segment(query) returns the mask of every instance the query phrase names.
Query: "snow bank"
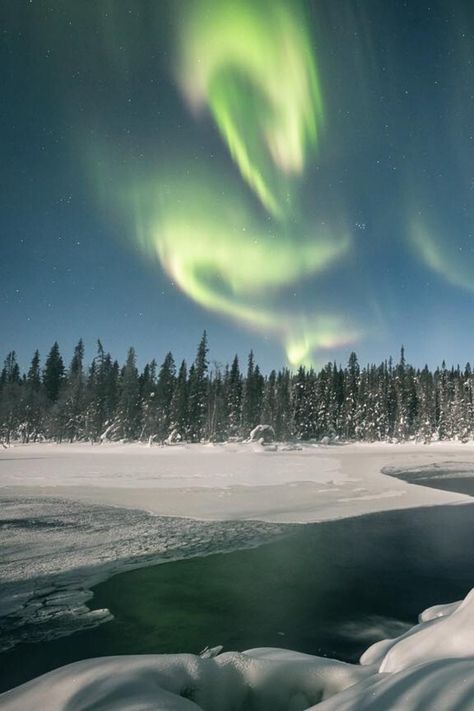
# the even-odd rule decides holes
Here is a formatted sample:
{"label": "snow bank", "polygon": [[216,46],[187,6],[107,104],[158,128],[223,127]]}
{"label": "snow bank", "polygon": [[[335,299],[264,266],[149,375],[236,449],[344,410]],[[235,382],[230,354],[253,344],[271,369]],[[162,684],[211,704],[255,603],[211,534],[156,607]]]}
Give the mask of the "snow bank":
{"label": "snow bank", "polygon": [[279,650],[261,649],[242,653],[226,653],[210,660],[192,655],[154,655],[109,657],[78,662],[49,673],[0,696],[0,705],[3,711],[26,711],[44,707],[51,711],[80,711],[88,709],[154,709],[174,711],[201,709],[208,711],[242,711],[250,709],[257,711],[301,711],[367,677],[370,673],[367,669],[332,660]]}
{"label": "snow bank", "polygon": [[462,602],[431,608],[420,615],[421,622],[401,636],[393,640],[386,640],[378,642],[368,649],[361,658],[361,664],[378,664],[380,672],[397,672],[408,668],[419,663],[448,657],[455,658],[470,656],[474,657],[474,588]]}
{"label": "snow bank", "polygon": [[260,648],[241,653],[231,652],[212,657],[208,652],[202,657],[186,654],[111,657],[82,661],[57,669],[0,696],[0,707],[5,711],[25,711],[46,707],[49,711],[124,710],[153,708],[164,711],[302,711],[312,709],[327,711],[470,711],[474,708],[474,589],[461,604],[438,607],[441,616],[432,617],[433,611],[422,613],[421,618],[430,618],[397,639],[374,645],[363,656],[360,666],[286,650]]}
{"label": "snow bank", "polygon": [[353,688],[349,689],[314,707],[318,711],[472,711],[474,707],[474,659],[445,659],[416,666],[395,674],[379,674]]}

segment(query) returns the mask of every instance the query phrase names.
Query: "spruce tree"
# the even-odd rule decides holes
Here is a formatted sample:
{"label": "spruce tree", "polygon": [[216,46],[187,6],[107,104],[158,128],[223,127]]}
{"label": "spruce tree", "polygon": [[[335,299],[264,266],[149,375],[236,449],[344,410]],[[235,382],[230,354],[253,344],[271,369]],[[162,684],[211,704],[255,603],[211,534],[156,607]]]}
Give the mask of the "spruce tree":
{"label": "spruce tree", "polygon": [[22,435],[23,442],[27,443],[31,441],[36,441],[39,436],[45,434],[44,429],[42,425],[45,418],[46,400],[41,380],[40,357],[38,349],[34,353],[24,386],[23,405],[23,411],[24,429]]}
{"label": "spruce tree", "polygon": [[217,442],[222,441],[226,438],[228,413],[225,393],[224,380],[221,373],[220,367],[216,365],[213,373],[211,373],[209,380],[208,396],[209,402],[209,409],[207,429],[210,442]]}
{"label": "spruce tree", "polygon": [[140,414],[141,416],[140,399],[140,391],[138,373],[136,366],[136,356],[134,348],[132,346],[128,351],[126,363],[122,371],[119,383],[119,399],[116,419],[117,431],[120,437],[127,441],[135,439],[139,436],[141,429]]}
{"label": "spruce tree", "polygon": [[232,438],[239,437],[241,433],[242,403],[242,391],[243,387],[239,364],[238,356],[235,354],[228,376],[224,385],[228,410],[228,436]]}
{"label": "spruce tree", "polygon": [[248,358],[247,376],[243,385],[242,408],[242,413],[241,417],[242,423],[242,434],[247,438],[250,432],[260,421],[262,406],[261,402],[264,384],[258,365],[255,367],[253,351],[250,351]]}
{"label": "spruce tree", "polygon": [[276,371],[272,370],[264,383],[262,402],[262,409],[261,420],[262,424],[271,425],[275,430],[276,400]]}
{"label": "spruce tree", "polygon": [[360,376],[360,369],[356,353],[352,352],[350,355],[347,368],[345,373],[344,386],[345,395],[343,412],[344,428],[344,437],[349,440],[354,438],[356,434],[356,425],[355,418],[358,400]]}
{"label": "spruce tree", "polygon": [[157,398],[157,382],[156,371],[157,367],[155,359],[146,364],[142,373],[139,378],[140,396],[142,416],[140,439],[146,439],[150,444],[157,436],[158,407]]}
{"label": "spruce tree", "polygon": [[15,352],[11,351],[6,357],[3,368],[0,375],[0,440],[7,443],[19,436],[22,429],[21,378]]}
{"label": "spruce tree", "polygon": [[208,410],[207,393],[207,377],[208,365],[207,356],[208,352],[207,335],[205,330],[199,344],[195,360],[189,376],[189,428],[188,430],[191,441],[199,441],[206,436],[205,428]]}
{"label": "spruce tree", "polygon": [[185,440],[188,428],[188,391],[187,368],[186,362],[182,360],[177,376],[170,408],[170,430],[175,431],[178,437]]}
{"label": "spruce tree", "polygon": [[58,342],[55,342],[52,347],[47,357],[43,374],[43,383],[46,395],[50,402],[56,402],[58,399],[61,387],[64,382],[65,369],[63,360],[60,354]]}
{"label": "spruce tree", "polygon": [[163,442],[170,433],[171,415],[171,407],[176,381],[176,367],[171,351],[166,356],[160,368],[156,389],[156,412],[157,416],[156,427],[156,431],[158,438]]}
{"label": "spruce tree", "polygon": [[85,419],[85,387],[83,367],[84,349],[84,345],[82,339],[80,339],[74,350],[74,352],[68,372],[66,382],[61,399],[61,403],[65,421],[64,427],[65,433],[71,443],[77,438],[82,438],[84,433]]}

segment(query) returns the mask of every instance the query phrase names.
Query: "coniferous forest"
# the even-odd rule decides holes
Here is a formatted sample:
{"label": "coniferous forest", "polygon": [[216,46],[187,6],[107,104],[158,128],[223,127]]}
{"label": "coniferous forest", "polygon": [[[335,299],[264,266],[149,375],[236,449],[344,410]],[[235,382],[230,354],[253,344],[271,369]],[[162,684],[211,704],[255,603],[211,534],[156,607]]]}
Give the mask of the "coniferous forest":
{"label": "coniferous forest", "polygon": [[251,351],[243,367],[235,356],[230,366],[221,367],[209,364],[207,336],[203,333],[194,362],[177,364],[170,351],[159,366],[154,359],[138,372],[134,348],[129,349],[125,364],[119,365],[98,341],[97,351],[89,365],[85,366],[83,342],[79,341],[68,365],[64,361],[57,343],[53,345],[43,365],[36,350],[27,373],[21,373],[14,351],[7,355],[0,377],[0,442],[7,443],[18,440],[24,443],[48,440],[60,442],[146,441],[160,443],[178,441],[222,441],[247,438],[256,424],[271,425],[277,440],[394,441],[468,440],[474,437],[474,376],[470,365],[448,369],[444,363],[432,373],[427,366],[419,370],[406,362],[403,347],[398,362],[386,361],[380,364],[361,367],[355,353],[351,354],[345,368],[330,362],[319,371],[301,367],[294,373],[285,368],[262,375]]}

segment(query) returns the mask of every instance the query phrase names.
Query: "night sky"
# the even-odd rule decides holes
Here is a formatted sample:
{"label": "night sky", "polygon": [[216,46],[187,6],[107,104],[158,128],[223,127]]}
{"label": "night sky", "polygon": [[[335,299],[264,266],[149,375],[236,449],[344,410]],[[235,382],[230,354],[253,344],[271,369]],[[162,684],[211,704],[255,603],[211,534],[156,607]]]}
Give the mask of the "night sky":
{"label": "night sky", "polygon": [[318,0],[301,4],[293,0],[47,0],[5,0],[0,11],[1,39],[0,358],[13,348],[24,367],[37,347],[44,358],[55,339],[67,361],[78,338],[83,337],[89,358],[94,355],[97,337],[121,361],[130,345],[136,346],[140,364],[171,349],[177,358],[192,358],[203,329],[208,329],[212,359],[224,362],[253,348],[262,368],[346,360],[353,349],[364,363],[398,355],[402,342],[409,360],[417,365],[474,361],[474,3],[470,0]]}

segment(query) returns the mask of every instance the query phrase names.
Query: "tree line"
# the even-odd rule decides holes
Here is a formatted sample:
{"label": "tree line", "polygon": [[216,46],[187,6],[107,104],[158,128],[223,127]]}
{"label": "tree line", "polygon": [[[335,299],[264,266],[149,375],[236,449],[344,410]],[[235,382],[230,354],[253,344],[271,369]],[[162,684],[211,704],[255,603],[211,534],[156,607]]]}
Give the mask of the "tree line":
{"label": "tree line", "polygon": [[380,364],[361,367],[356,354],[351,353],[346,368],[331,362],[318,371],[301,366],[295,373],[286,368],[263,375],[251,352],[243,372],[236,355],[230,365],[209,367],[207,335],[203,333],[195,358],[189,367],[184,360],[178,367],[171,352],[167,353],[160,367],[154,359],[139,372],[134,348],[129,349],[125,364],[119,365],[98,341],[96,354],[88,366],[84,365],[84,344],[79,340],[67,368],[56,342],[52,347],[43,366],[36,350],[27,373],[21,373],[14,350],[7,355],[0,376],[0,441],[7,443],[16,440],[26,443],[47,440],[60,442],[117,440],[159,442],[185,441],[192,442],[246,439],[257,424],[271,425],[277,440],[384,441],[472,439],[474,432],[474,376],[470,365],[448,369],[445,364],[433,371],[428,368],[418,369],[406,363],[403,347],[397,364],[390,359]]}

